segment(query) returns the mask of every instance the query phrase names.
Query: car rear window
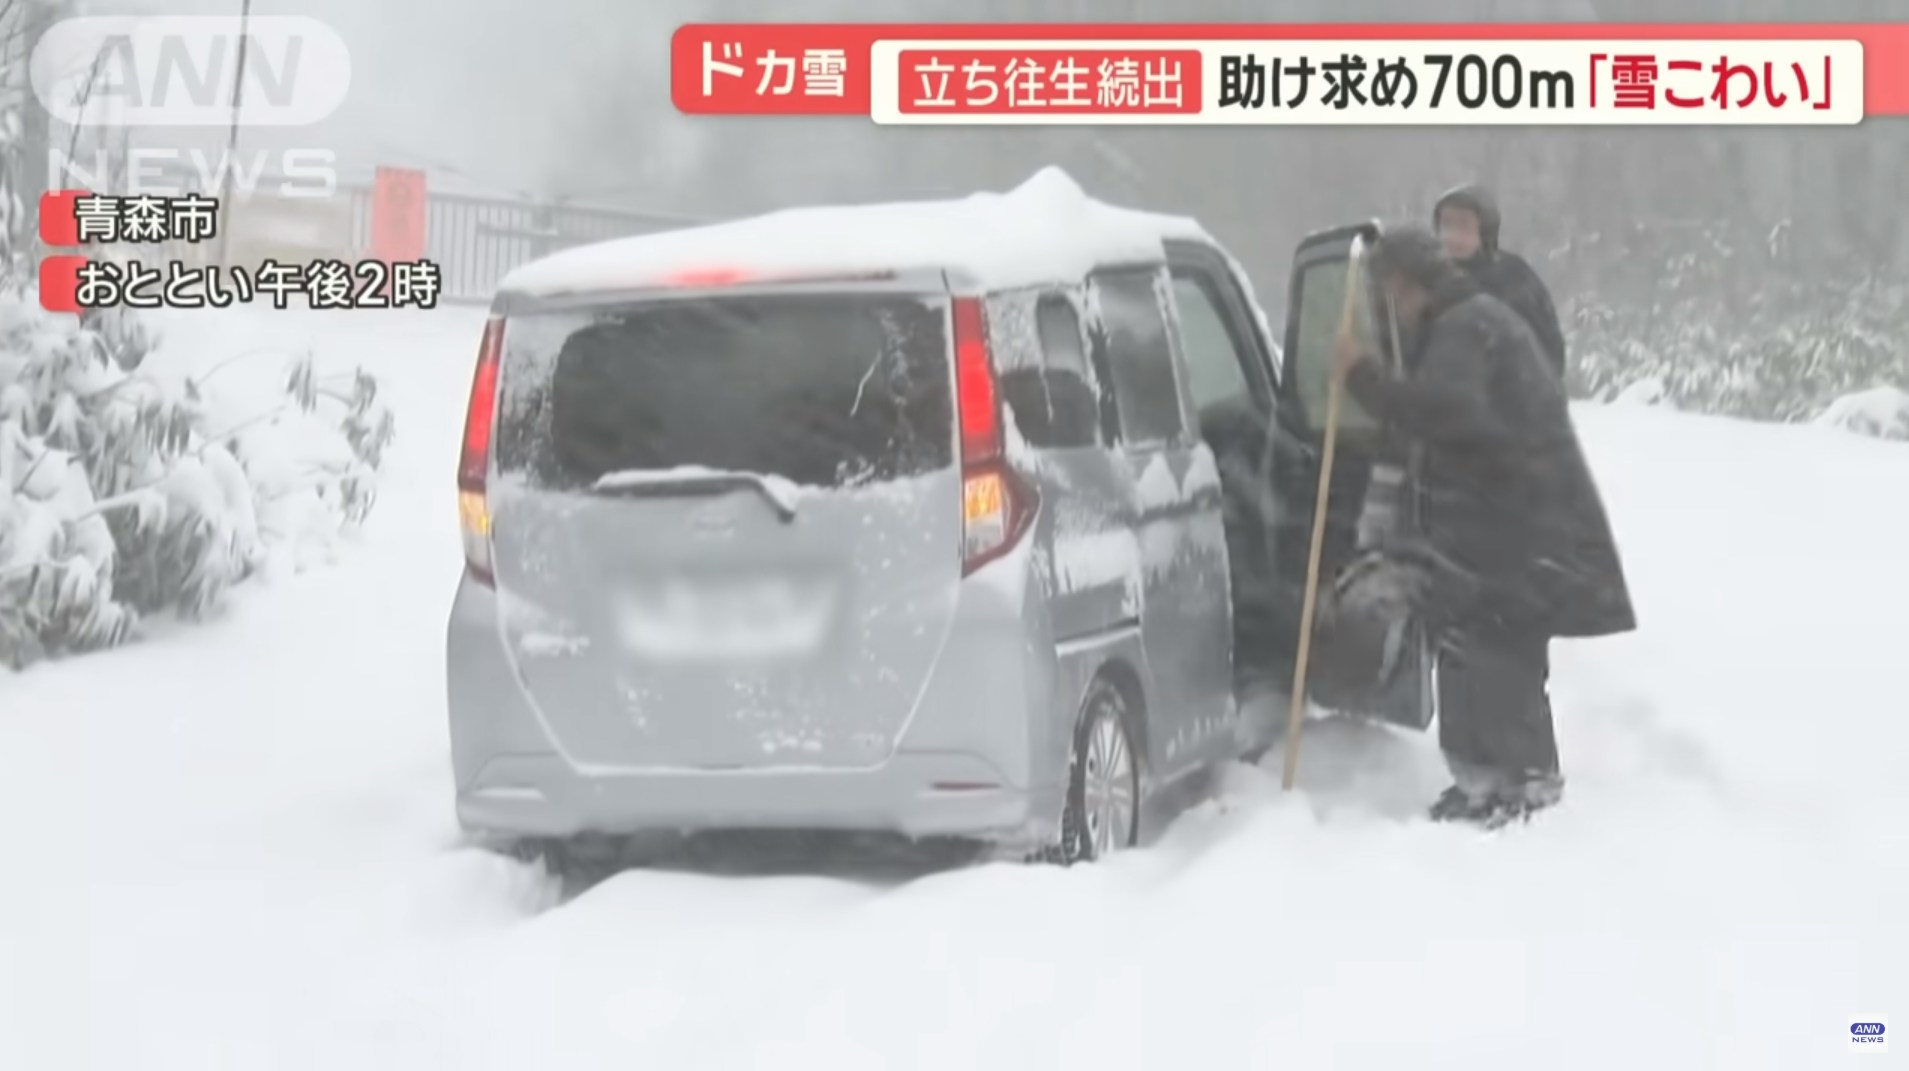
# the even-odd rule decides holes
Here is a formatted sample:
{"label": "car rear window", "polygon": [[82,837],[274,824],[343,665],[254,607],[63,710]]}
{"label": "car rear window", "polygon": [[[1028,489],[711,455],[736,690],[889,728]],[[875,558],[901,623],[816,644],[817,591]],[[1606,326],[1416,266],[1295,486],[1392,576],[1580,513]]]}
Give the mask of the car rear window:
{"label": "car rear window", "polygon": [[665,470],[689,466],[775,475],[806,485],[840,487],[904,478],[953,464],[953,418],[945,302],[910,297],[833,295],[756,297],[657,302],[576,313],[539,314],[512,320],[507,334],[497,464],[546,489],[581,489],[612,472]]}

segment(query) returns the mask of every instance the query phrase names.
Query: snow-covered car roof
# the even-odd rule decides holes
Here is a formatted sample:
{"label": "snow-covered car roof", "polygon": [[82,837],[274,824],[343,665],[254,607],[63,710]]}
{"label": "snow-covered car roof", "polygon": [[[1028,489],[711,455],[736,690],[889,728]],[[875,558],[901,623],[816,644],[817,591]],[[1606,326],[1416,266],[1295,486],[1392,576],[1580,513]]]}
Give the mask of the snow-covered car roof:
{"label": "snow-covered car roof", "polygon": [[933,270],[947,272],[959,284],[990,291],[1044,283],[1078,282],[1098,266],[1161,261],[1166,239],[1213,242],[1194,219],[1115,207],[1089,197],[1067,173],[1050,166],[1008,193],[981,193],[954,200],[793,209],[736,221],[608,241],[562,251],[515,269],[499,284],[501,293],[537,297],[643,289],[680,283],[684,279],[805,277]]}

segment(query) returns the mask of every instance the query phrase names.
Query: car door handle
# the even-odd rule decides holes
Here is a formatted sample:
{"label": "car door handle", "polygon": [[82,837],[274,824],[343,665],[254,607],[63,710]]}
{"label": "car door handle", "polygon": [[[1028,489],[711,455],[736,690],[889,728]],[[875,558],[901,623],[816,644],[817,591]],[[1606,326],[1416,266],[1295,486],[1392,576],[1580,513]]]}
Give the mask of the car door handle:
{"label": "car door handle", "polygon": [[1197,510],[1191,500],[1180,499],[1169,503],[1161,503],[1142,506],[1138,511],[1138,518],[1142,521],[1165,520],[1192,515]]}
{"label": "car door handle", "polygon": [[1203,489],[1191,495],[1177,498],[1171,502],[1144,507],[1138,512],[1142,520],[1183,518],[1220,509],[1224,503],[1221,493],[1213,489]]}

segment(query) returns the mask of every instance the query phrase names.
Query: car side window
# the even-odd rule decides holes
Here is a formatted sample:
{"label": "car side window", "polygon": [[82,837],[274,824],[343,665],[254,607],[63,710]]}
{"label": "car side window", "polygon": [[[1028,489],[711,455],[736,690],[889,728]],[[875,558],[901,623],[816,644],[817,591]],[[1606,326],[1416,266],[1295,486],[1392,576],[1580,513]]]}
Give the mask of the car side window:
{"label": "car side window", "polygon": [[1156,271],[1145,269],[1099,272],[1091,280],[1099,321],[1095,345],[1103,352],[1115,399],[1122,440],[1132,443],[1165,442],[1179,439],[1186,428],[1171,344]]}
{"label": "car side window", "polygon": [[1094,385],[1085,337],[1075,303],[1062,293],[1027,290],[1000,296],[990,311],[1001,331],[995,350],[1001,394],[1023,440],[1036,449],[1093,448],[1101,443],[1101,409]]}
{"label": "car side window", "polygon": [[[1350,265],[1347,259],[1327,257],[1296,269],[1293,279],[1293,307],[1296,311],[1293,352],[1287,355],[1291,364],[1290,389],[1294,391],[1307,431],[1323,431],[1330,384],[1332,358],[1345,312]],[[1381,425],[1357,401],[1344,397],[1338,426],[1341,434],[1374,439]],[[1355,305],[1354,325],[1359,337],[1377,348],[1380,335],[1368,305]]]}
{"label": "car side window", "polygon": [[1041,344],[1051,444],[1056,447],[1092,447],[1100,444],[1101,414],[1082,325],[1074,303],[1059,294],[1045,294],[1038,300],[1035,311],[1037,334]]}
{"label": "car side window", "polygon": [[1187,389],[1196,411],[1203,412],[1213,406],[1236,401],[1251,401],[1252,395],[1244,358],[1228,325],[1211,279],[1202,272],[1185,269],[1175,269],[1173,286],[1188,380]]}

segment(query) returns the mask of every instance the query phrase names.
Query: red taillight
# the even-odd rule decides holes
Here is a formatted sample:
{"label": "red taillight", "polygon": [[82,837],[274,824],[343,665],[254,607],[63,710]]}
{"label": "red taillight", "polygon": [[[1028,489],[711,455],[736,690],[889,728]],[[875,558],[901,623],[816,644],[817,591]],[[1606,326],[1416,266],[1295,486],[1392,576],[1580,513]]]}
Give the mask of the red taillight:
{"label": "red taillight", "polygon": [[1026,528],[1032,513],[1033,493],[1018,480],[1007,463],[1001,405],[987,337],[983,305],[978,298],[956,298],[952,309],[962,473],[963,571],[965,576],[1010,551]]}
{"label": "red taillight", "polygon": [[495,412],[504,324],[502,318],[492,318],[487,322],[480,346],[468,401],[458,476],[460,489],[482,491],[486,482]]}
{"label": "red taillight", "polygon": [[999,459],[1002,453],[1001,421],[994,371],[991,363],[982,303],[979,299],[957,298],[953,305],[953,323],[963,464],[970,465]]}
{"label": "red taillight", "polygon": [[718,288],[750,284],[848,283],[886,281],[897,277],[894,271],[838,271],[811,269],[771,269],[721,266],[698,266],[685,268],[657,276],[655,282],[659,285],[672,288]]}
{"label": "red taillight", "polygon": [[487,322],[481,342],[468,403],[458,473],[459,513],[466,561],[472,576],[488,583],[492,576],[490,525],[486,488],[494,423],[505,320],[494,317]]}
{"label": "red taillight", "polygon": [[739,268],[693,268],[679,271],[663,278],[666,286],[690,288],[731,286],[749,281],[751,273]]}

